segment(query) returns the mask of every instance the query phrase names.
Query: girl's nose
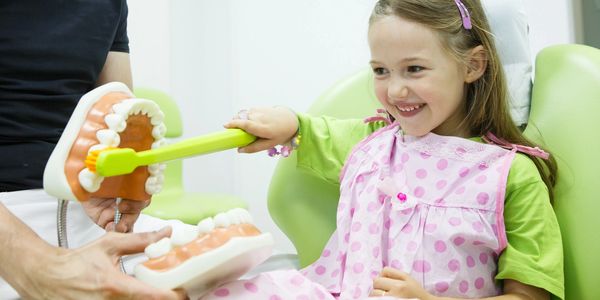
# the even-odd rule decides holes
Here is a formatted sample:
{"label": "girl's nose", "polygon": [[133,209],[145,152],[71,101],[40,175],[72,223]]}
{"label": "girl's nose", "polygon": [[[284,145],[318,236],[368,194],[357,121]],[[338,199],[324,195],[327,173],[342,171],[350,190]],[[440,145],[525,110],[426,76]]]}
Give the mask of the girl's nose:
{"label": "girl's nose", "polygon": [[387,91],[388,91],[388,98],[392,101],[404,101],[408,97],[409,91],[408,87],[400,80],[391,80],[389,83]]}

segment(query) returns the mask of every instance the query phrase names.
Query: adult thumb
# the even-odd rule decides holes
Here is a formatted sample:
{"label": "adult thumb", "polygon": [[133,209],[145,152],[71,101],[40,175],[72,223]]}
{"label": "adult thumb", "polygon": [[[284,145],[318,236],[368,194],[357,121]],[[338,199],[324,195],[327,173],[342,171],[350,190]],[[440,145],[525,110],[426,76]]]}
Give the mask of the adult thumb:
{"label": "adult thumb", "polygon": [[138,233],[118,233],[110,232],[104,237],[106,238],[105,243],[107,244],[109,252],[115,254],[122,256],[123,255],[136,254],[144,251],[145,248],[150,244],[158,241],[163,238],[170,236],[172,231],[171,227],[165,227],[158,231]]}

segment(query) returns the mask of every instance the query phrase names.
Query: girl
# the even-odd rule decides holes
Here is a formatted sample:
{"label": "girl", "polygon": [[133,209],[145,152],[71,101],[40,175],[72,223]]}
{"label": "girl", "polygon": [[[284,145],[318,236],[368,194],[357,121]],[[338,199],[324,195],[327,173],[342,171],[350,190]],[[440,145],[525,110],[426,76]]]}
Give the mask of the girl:
{"label": "girl", "polygon": [[304,270],[264,273],[250,280],[234,282],[215,289],[206,298],[225,296],[249,299],[358,299],[370,296],[429,299],[477,298],[502,299],[548,299],[551,294],[563,299],[562,248],[559,228],[550,203],[556,166],[546,153],[528,142],[514,125],[508,113],[506,83],[485,15],[478,0],[379,0],[371,17],[368,37],[371,53],[376,95],[385,109],[386,116],[364,126],[353,120],[338,120],[297,115],[284,108],[256,108],[229,122],[226,127],[239,127],[261,138],[240,152],[256,152],[280,143],[287,146],[268,152],[286,154],[292,149],[298,149],[298,165],[328,180],[339,181],[341,194],[337,214],[337,228],[319,259]]}

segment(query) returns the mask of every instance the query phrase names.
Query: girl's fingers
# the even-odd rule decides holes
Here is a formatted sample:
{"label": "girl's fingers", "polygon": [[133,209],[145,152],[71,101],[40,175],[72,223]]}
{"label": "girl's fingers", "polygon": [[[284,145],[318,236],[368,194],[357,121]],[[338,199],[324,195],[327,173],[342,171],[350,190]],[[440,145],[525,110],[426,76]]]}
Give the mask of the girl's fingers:
{"label": "girl's fingers", "polygon": [[406,273],[394,268],[388,267],[383,267],[385,268],[381,271],[380,276],[394,279],[403,280],[410,278],[410,276]]}
{"label": "girl's fingers", "polygon": [[266,150],[273,147],[278,144],[271,140],[265,139],[259,139],[249,145],[244,147],[240,147],[237,152],[244,153],[253,153],[261,151]]}
{"label": "girl's fingers", "polygon": [[402,282],[398,280],[384,277],[376,277],[373,281],[373,288],[376,289],[387,291],[391,290],[393,287],[402,284]]}
{"label": "girl's fingers", "polygon": [[385,296],[385,295],[387,292],[383,290],[379,289],[374,289],[370,292],[369,296],[372,297],[380,297]]}

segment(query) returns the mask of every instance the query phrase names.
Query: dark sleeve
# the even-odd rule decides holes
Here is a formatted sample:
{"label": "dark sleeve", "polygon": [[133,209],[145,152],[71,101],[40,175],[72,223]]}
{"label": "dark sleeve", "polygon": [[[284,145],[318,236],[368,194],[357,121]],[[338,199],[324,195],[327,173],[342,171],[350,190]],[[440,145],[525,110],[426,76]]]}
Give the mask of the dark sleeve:
{"label": "dark sleeve", "polygon": [[129,53],[129,41],[127,33],[127,28],[128,8],[126,0],[122,0],[121,7],[119,23],[117,29],[113,43],[109,51],[124,52]]}

